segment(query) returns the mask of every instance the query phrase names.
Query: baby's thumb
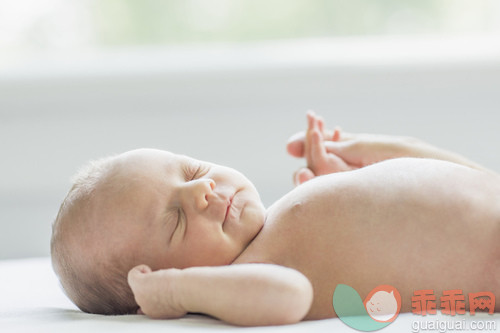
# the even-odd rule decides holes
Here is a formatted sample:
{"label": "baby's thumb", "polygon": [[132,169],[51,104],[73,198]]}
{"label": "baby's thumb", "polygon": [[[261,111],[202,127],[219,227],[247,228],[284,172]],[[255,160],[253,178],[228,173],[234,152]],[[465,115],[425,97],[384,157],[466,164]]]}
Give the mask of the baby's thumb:
{"label": "baby's thumb", "polygon": [[308,168],[301,168],[294,173],[294,185],[297,186],[315,177],[315,174]]}

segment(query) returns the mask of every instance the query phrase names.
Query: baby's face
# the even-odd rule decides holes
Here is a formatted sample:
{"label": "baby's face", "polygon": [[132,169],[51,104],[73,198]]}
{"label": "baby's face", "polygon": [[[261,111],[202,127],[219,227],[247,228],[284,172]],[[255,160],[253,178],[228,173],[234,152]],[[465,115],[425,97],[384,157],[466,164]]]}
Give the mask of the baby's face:
{"label": "baby's face", "polygon": [[107,227],[103,228],[109,237],[118,237],[120,242],[126,242],[126,252],[133,257],[134,265],[142,263],[150,265],[154,269],[175,267],[180,268],[194,266],[230,264],[246,247],[258,233],[264,224],[265,216],[265,209],[255,188],[249,180],[236,170],[159,150],[141,149],[122,154],[117,159],[118,172],[119,176],[112,180],[119,187],[121,182],[130,182],[116,199],[108,200],[105,209],[109,218],[105,219]]}

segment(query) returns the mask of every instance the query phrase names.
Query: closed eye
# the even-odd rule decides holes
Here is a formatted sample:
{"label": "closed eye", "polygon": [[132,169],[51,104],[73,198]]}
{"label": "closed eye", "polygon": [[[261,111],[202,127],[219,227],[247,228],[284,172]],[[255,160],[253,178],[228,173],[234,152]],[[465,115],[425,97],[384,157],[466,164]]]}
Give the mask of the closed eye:
{"label": "closed eye", "polygon": [[205,164],[200,162],[195,162],[197,163],[193,163],[186,167],[185,172],[185,177],[186,181],[190,181],[193,180],[198,179],[204,176],[209,172],[210,168],[209,164]]}
{"label": "closed eye", "polygon": [[184,177],[186,181],[190,181],[196,179],[198,176],[201,168],[201,164],[199,163],[189,163],[188,165],[184,166],[183,170],[184,174]]}
{"label": "closed eye", "polygon": [[200,175],[201,167],[201,165],[198,165],[198,166],[193,174],[191,178],[191,180],[197,179]]}
{"label": "closed eye", "polygon": [[175,212],[169,220],[176,224],[170,235],[169,242],[171,242],[172,238],[179,226],[181,218],[181,208],[177,208],[176,210],[175,208]]}

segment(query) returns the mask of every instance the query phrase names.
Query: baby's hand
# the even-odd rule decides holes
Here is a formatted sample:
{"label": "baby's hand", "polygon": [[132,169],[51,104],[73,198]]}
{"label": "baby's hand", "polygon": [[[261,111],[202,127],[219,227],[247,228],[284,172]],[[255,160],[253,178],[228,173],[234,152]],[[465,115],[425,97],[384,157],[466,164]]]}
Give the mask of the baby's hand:
{"label": "baby's hand", "polygon": [[331,134],[324,132],[324,124],[323,120],[311,111],[307,113],[308,127],[305,138],[304,147],[304,152],[307,162],[307,168],[303,168],[297,171],[294,178],[296,184],[300,184],[308,180],[317,176],[343,171],[347,171],[353,168],[338,156],[327,151],[324,142],[326,136],[330,137],[330,140],[337,141],[340,139],[340,131],[337,127]]}
{"label": "baby's hand", "polygon": [[149,266],[141,265],[130,270],[128,274],[128,282],[134,294],[136,301],[140,307],[138,314],[145,314],[152,318],[159,319],[178,318],[184,316],[187,312],[182,307],[175,292],[174,282],[176,273],[180,270],[172,269],[160,270],[153,272]]}
{"label": "baby's hand", "polygon": [[367,166],[388,159],[400,157],[426,157],[454,161],[461,164],[461,160],[447,153],[411,137],[405,137],[369,134],[356,134],[341,132],[338,128],[334,130],[325,130],[323,120],[309,111],[308,116],[308,131],[296,133],[288,140],[287,149],[289,154],[296,157],[306,157],[308,167],[299,169],[294,176],[294,181],[297,185],[317,176],[334,172],[351,170]]}

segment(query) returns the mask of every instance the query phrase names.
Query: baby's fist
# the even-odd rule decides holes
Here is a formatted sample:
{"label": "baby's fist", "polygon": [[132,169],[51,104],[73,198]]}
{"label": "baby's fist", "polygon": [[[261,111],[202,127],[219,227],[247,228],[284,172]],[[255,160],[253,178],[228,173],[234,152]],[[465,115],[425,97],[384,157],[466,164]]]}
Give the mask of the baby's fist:
{"label": "baby's fist", "polygon": [[138,313],[142,313],[152,318],[159,319],[177,318],[181,317],[187,313],[175,300],[174,293],[173,282],[177,269],[160,270],[153,272],[149,266],[145,265],[139,265],[130,270],[128,274],[128,282],[134,294],[135,299],[140,308]]}

